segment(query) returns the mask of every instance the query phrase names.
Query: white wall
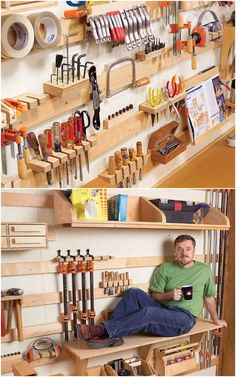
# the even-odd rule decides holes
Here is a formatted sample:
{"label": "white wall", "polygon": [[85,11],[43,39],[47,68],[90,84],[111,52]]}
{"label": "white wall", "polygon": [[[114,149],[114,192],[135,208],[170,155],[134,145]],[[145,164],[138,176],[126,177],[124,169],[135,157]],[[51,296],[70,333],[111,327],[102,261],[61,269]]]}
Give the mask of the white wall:
{"label": "white wall", "polygon": [[[3,61],[2,66],[2,98],[14,96],[30,91],[38,94],[42,93],[43,87],[43,82],[48,81],[51,73],[56,53],[62,53],[64,49],[58,48],[57,50],[51,51],[38,51],[28,56],[23,59]],[[219,64],[219,48],[197,56],[198,66],[197,72],[191,69],[190,60],[179,63],[176,57],[176,65],[169,69],[156,74],[151,77],[151,85],[157,87],[163,86],[174,74],[182,74],[187,78],[208,67]],[[74,52],[86,53],[88,60],[93,61],[96,65],[98,74],[104,70],[104,64],[112,62],[122,57],[135,55],[137,49],[128,54],[125,46],[119,46],[113,49],[109,46],[104,45],[98,46],[93,43],[82,43],[70,47],[70,57]],[[133,103],[136,110],[138,110],[139,104],[144,102],[147,98],[148,87],[142,87],[137,89],[129,89],[109,99],[105,99],[101,105],[101,121],[107,118],[108,114],[122,108],[129,103]],[[138,139],[143,142],[144,150],[147,150],[148,140],[147,136],[161,126],[165,124],[168,120],[163,119],[154,128],[149,129],[110,150],[106,155],[100,157],[91,163],[90,175],[84,167],[84,184],[94,178],[107,167],[108,157],[116,150],[123,146],[129,147],[133,147]],[[172,37],[164,25],[162,20],[152,22],[152,29],[155,35],[161,38],[161,41],[165,41],[167,47],[172,47]],[[150,187],[165,176],[165,165],[158,175],[154,170],[142,182],[138,182],[137,187]],[[228,20],[233,9],[228,7],[221,8],[216,4],[208,6],[215,11],[221,20]],[[192,21],[193,26],[195,26],[199,15],[203,10],[199,8],[183,13],[184,21]],[[38,135],[42,130],[51,126],[53,121],[62,121],[68,118],[68,113],[37,126],[33,131]],[[59,17],[63,17],[63,10],[67,7],[65,1],[58,1],[58,7],[46,8],[53,11]],[[9,174],[16,174],[16,160],[11,159],[9,148],[7,148]],[[187,155],[183,154],[173,161],[171,163],[175,169],[180,165],[184,163],[187,157],[191,157],[188,151]],[[227,125],[222,130],[217,132],[206,142],[210,142],[216,137],[231,126]],[[71,181],[70,186],[78,187],[79,181]],[[93,112],[91,102],[86,108],[92,115]],[[211,20],[211,15],[205,15],[206,22]],[[127,0],[123,7],[128,7],[129,3]],[[198,151],[200,146],[196,146],[194,151]],[[90,133],[96,133],[91,127]],[[187,33],[183,30],[183,36]],[[31,13],[38,12],[36,10]]]}
{"label": "white wall", "polygon": [[[94,229],[64,228],[59,226],[55,228],[56,237],[55,241],[50,241],[48,250],[42,250],[2,252],[2,263],[34,262],[49,261],[55,258],[57,249],[75,251],[78,247],[84,252],[88,247],[93,255],[111,255],[115,257],[133,257],[169,255],[174,252],[172,242],[176,236],[182,233],[178,231],[158,230],[113,229]],[[2,289],[13,287],[21,287],[25,294],[62,291],[61,276],[54,274],[44,274],[40,275],[14,276],[2,278]],[[114,190],[109,189],[108,192],[110,196],[119,192],[155,198],[164,198],[194,201],[205,201],[205,190],[164,189]],[[53,209],[41,209],[22,207],[6,207],[2,206],[2,222],[22,221],[47,222],[50,226],[54,225]],[[24,327],[34,325],[59,321],[60,310],[63,312],[63,306],[59,310],[59,305],[48,305],[44,306],[23,309],[23,321]],[[134,284],[147,282],[150,278],[154,268],[134,268],[129,270],[130,276]],[[26,339],[23,343],[13,342],[2,344],[2,354],[25,350],[33,339]],[[72,365],[57,363],[56,367],[48,366],[37,368],[41,376],[58,371],[68,372],[73,370]],[[95,305],[97,315],[106,308],[115,306],[119,299],[111,297],[104,299],[97,299]],[[199,231],[191,232],[185,231],[197,239],[197,253],[201,255],[203,251],[203,232]],[[24,193],[43,194],[51,194],[50,190],[23,190]],[[95,288],[101,280],[101,271],[96,271],[95,276]],[[51,336],[58,341],[62,341],[62,337],[58,335]],[[100,364],[102,360],[93,360],[94,365]],[[6,192],[11,190],[2,190]]]}

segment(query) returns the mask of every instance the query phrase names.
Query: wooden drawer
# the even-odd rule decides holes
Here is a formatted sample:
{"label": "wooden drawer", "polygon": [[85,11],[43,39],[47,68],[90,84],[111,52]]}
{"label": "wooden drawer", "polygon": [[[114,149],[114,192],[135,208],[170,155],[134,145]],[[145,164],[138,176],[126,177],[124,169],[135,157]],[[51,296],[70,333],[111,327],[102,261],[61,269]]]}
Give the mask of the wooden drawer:
{"label": "wooden drawer", "polygon": [[46,225],[44,224],[9,224],[9,235],[12,236],[41,236],[46,235]]}
{"label": "wooden drawer", "polygon": [[8,247],[8,241],[7,237],[1,237],[1,248],[3,249]]}
{"label": "wooden drawer", "polygon": [[7,225],[5,224],[1,224],[1,236],[4,236],[2,237],[7,236]]}
{"label": "wooden drawer", "polygon": [[46,237],[10,237],[9,240],[10,240],[10,244],[9,245],[11,249],[16,249],[35,248],[42,248],[47,247],[47,242]]}

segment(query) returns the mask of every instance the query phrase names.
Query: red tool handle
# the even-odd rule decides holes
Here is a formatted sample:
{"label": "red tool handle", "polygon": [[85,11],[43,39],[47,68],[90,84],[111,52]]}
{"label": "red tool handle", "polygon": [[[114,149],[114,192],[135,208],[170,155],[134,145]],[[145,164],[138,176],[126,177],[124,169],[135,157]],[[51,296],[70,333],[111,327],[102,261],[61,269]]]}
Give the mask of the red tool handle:
{"label": "red tool handle", "polygon": [[46,129],[45,131],[44,129],[44,135],[45,133],[46,140],[48,151],[48,156],[51,156],[52,154],[53,143],[52,132],[50,129]]}
{"label": "red tool handle", "polygon": [[74,117],[69,117],[67,125],[68,130],[67,130],[69,139],[74,145],[75,140],[75,136],[74,123]]}
{"label": "red tool handle", "polygon": [[61,123],[61,136],[63,145],[65,145],[66,139],[66,122],[62,122],[64,123]]}
{"label": "red tool handle", "polygon": [[75,119],[74,124],[74,135],[75,145],[80,146],[82,145],[83,126],[82,123],[82,117],[77,116],[73,119]]}

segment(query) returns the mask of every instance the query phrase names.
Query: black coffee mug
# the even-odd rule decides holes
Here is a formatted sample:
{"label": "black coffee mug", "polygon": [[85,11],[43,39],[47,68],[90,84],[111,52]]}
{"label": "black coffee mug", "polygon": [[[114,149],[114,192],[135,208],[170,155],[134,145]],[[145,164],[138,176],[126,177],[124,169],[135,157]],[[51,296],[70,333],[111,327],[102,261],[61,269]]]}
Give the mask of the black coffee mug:
{"label": "black coffee mug", "polygon": [[186,285],[181,287],[182,295],[183,296],[185,300],[192,300],[193,294],[193,289],[192,285]]}

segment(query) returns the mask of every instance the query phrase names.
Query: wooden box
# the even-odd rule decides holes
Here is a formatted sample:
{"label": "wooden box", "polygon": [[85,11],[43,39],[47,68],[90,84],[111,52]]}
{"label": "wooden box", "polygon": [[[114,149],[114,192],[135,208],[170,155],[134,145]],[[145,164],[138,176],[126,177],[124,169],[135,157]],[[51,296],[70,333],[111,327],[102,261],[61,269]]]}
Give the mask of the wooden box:
{"label": "wooden box", "polygon": [[[182,141],[182,140],[174,136],[179,124],[175,121],[173,121],[151,134],[148,147],[151,151],[151,160],[157,162],[155,161],[165,164],[167,163],[184,151],[186,149],[187,145],[186,141]],[[164,148],[168,143],[175,140],[180,141],[180,145],[171,151],[166,155],[162,155],[159,151],[160,148]]]}
{"label": "wooden box", "polygon": [[[129,371],[131,376],[138,376],[136,375],[145,376],[150,376],[157,375],[157,373],[153,367],[146,361],[141,359],[139,364],[138,362],[136,367],[132,366],[125,361],[125,359],[122,363],[122,366],[123,368],[128,370]],[[118,376],[118,375],[117,371],[113,369],[110,365],[106,364],[104,365],[104,369],[106,373],[106,375],[111,376]]]}
{"label": "wooden box", "polygon": [[178,347],[174,346],[170,346],[165,349],[155,349],[155,368],[158,374],[158,375],[167,376],[179,375],[179,374],[188,372],[196,368],[196,363],[195,350],[199,345],[199,343],[193,343]]}

